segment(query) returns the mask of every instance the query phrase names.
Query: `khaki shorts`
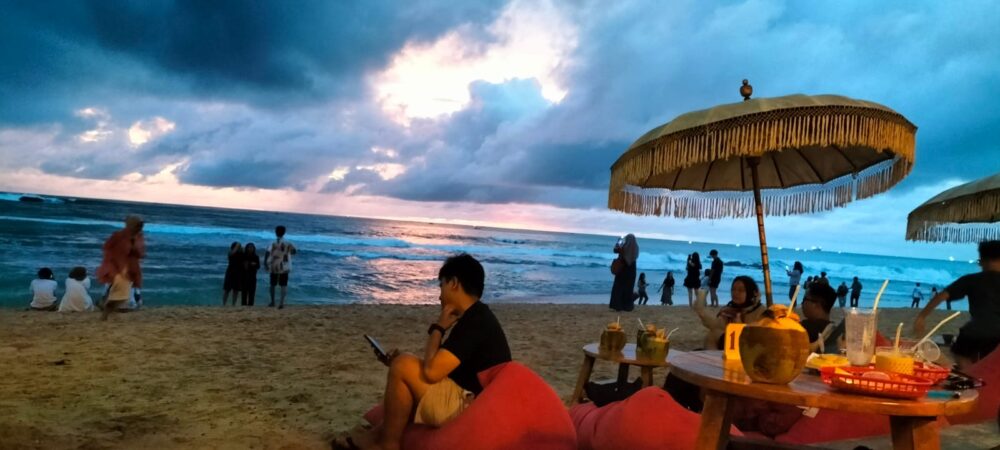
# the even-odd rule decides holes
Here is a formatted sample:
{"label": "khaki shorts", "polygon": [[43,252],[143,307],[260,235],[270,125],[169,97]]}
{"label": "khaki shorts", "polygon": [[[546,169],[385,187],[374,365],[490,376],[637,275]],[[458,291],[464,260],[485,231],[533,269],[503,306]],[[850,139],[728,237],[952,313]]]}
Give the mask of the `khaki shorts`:
{"label": "khaki shorts", "polygon": [[132,283],[127,277],[127,272],[123,272],[119,274],[116,274],[114,278],[108,294],[107,300],[108,302],[119,301],[128,301],[132,295],[131,291]]}
{"label": "khaki shorts", "polygon": [[439,427],[458,416],[467,406],[473,397],[472,393],[463,389],[450,378],[446,378],[441,381],[430,386],[418,404],[416,409],[414,423]]}

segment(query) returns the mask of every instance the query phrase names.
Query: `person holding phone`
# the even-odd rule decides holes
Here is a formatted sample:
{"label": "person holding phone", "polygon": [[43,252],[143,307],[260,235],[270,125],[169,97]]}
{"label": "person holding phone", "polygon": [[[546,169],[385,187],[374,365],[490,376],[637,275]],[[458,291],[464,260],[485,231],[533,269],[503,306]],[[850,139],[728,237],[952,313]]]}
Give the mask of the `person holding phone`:
{"label": "person holding phone", "polygon": [[488,306],[480,300],[484,292],[485,274],[483,267],[474,257],[464,253],[447,259],[438,273],[441,309],[437,320],[430,324],[423,357],[391,350],[379,359],[390,368],[384,397],[384,422],[372,430],[359,429],[343,434],[333,441],[333,448],[345,449],[356,448],[399,449],[405,428],[411,422],[434,426],[440,426],[457,417],[483,389],[477,377],[479,372],[512,360],[506,336],[499,322]]}

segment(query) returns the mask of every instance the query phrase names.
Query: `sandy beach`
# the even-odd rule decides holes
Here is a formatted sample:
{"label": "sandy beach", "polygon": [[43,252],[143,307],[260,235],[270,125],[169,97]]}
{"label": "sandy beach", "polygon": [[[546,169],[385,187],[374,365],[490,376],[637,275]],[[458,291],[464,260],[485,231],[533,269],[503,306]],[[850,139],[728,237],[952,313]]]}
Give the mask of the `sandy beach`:
{"label": "sandy beach", "polygon": [[[106,449],[155,448],[326,449],[325,436],[359,423],[361,414],[380,399],[386,369],[376,361],[361,334],[374,334],[386,347],[415,352],[422,350],[427,324],[436,319],[436,306],[342,306],[290,307],[280,311],[263,307],[249,308],[165,307],[112,316],[109,322],[100,322],[98,313],[42,313],[0,309],[0,449],[61,448]],[[601,305],[541,304],[493,305],[505,329],[515,358],[538,372],[568,402],[581,360],[581,346],[597,339],[603,325],[617,316]],[[700,346],[704,331],[686,306],[665,307],[649,305],[621,315],[629,336],[636,330],[636,317],[659,326],[682,327],[672,338],[671,349],[690,350]],[[899,322],[910,322],[918,310],[886,309],[880,313],[880,330],[890,336]],[[613,377],[615,367],[599,361],[594,377]],[[965,314],[943,330],[952,333],[969,317]],[[932,325],[947,314],[939,310],[927,322]],[[664,372],[658,371],[654,382],[662,384]],[[835,309],[834,320],[842,315]]]}

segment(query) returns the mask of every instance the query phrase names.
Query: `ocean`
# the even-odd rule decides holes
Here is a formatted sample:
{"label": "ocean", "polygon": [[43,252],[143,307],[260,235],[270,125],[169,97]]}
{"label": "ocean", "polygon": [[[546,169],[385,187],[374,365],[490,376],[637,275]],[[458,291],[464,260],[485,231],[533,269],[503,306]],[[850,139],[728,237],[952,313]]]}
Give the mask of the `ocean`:
{"label": "ocean", "polygon": [[[84,265],[92,276],[101,260],[101,245],[130,212],[144,216],[148,254],[143,263],[144,277],[143,300],[146,305],[219,305],[230,242],[255,243],[261,256],[274,237],[273,228],[280,224],[289,228],[286,238],[297,246],[290,283],[289,304],[401,303],[406,304],[432,304],[438,302],[437,271],[446,256],[465,251],[480,259],[487,272],[485,299],[490,302],[606,302],[614,279],[609,270],[617,237],[424,223],[101,200],[37,196],[33,202],[20,201],[21,194],[0,194],[0,271],[0,307],[25,307],[30,301],[28,286],[41,266],[53,268],[61,287],[70,268]],[[827,272],[834,286],[857,275],[865,286],[861,306],[870,306],[883,280],[892,280],[882,300],[882,306],[908,306],[914,283],[921,282],[927,300],[930,286],[944,287],[959,276],[979,270],[971,262],[769,248],[776,301],[787,298],[788,280],[782,268],[800,260],[806,266],[806,276]],[[681,285],[687,253],[698,250],[707,268],[709,249],[717,249],[726,264],[720,298],[727,301],[729,280],[736,275],[750,275],[763,286],[758,247],[648,239],[640,237],[639,269],[651,284],[649,304],[660,303],[656,290],[667,271],[673,271],[678,284],[674,304],[687,301]],[[260,271],[256,304],[264,304],[268,297],[266,272]],[[91,293],[96,299],[104,291],[95,283]],[[953,305],[965,310],[964,301]]]}

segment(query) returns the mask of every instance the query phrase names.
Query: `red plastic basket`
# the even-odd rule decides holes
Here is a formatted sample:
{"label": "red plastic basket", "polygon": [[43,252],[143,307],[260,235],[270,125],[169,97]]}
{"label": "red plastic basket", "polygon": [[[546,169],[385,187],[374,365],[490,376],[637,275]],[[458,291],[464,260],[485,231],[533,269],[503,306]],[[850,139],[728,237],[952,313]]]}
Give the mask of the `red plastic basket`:
{"label": "red plastic basket", "polygon": [[[915,399],[925,396],[934,383],[926,379],[914,376],[892,373],[886,373],[891,380],[863,377],[865,373],[873,371],[873,369],[865,367],[823,367],[820,372],[823,382],[837,389],[854,393],[883,397]],[[850,373],[850,375],[836,373],[837,369]]]}
{"label": "red plastic basket", "polygon": [[934,384],[936,384],[948,378],[950,371],[949,369],[930,363],[915,362],[914,376],[926,379],[930,381]]}

